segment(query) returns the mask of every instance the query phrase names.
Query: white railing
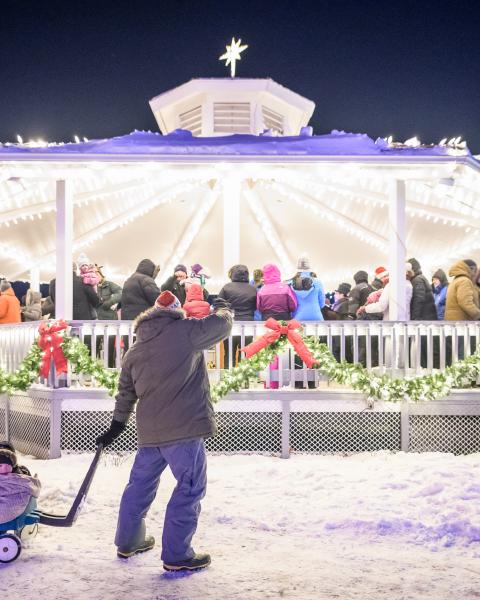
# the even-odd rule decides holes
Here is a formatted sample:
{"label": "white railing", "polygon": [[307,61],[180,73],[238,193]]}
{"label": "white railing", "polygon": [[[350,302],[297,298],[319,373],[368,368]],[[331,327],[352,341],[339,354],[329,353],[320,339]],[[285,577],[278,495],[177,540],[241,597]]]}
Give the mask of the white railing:
{"label": "white railing", "polygon": [[[304,335],[314,336],[327,344],[338,360],[363,363],[367,369],[398,376],[425,373],[440,369],[471,354],[480,343],[480,322],[409,322],[405,323],[376,321],[314,321],[304,323]],[[100,358],[105,367],[120,369],[122,354],[135,340],[131,321],[70,321],[72,335],[77,335],[89,346],[92,357]],[[265,332],[264,323],[259,321],[247,322],[235,322],[229,338],[205,353],[212,382],[218,381],[224,368],[230,368],[235,365],[238,355],[237,350]],[[0,325],[0,367],[10,372],[17,368],[30,348],[37,334],[39,322],[10,325]],[[309,380],[318,383],[322,375],[316,370],[308,370],[289,347],[279,358],[278,368],[265,370],[264,377],[266,386],[270,388],[271,382],[278,382],[278,387],[295,386],[295,380],[307,388]],[[66,385],[71,383],[70,373]],[[51,384],[59,384],[52,379]]]}

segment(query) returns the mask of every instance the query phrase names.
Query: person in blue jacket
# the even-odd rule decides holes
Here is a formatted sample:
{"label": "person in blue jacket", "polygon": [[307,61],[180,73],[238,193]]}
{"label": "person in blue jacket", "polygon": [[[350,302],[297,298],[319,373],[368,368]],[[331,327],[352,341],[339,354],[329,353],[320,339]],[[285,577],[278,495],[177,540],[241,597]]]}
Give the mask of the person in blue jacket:
{"label": "person in blue jacket", "polygon": [[444,320],[445,310],[446,298],[448,287],[448,279],[446,273],[442,269],[438,269],[432,276],[432,288],[434,296],[435,304],[438,320]]}
{"label": "person in blue jacket", "polygon": [[321,310],[325,305],[325,294],[323,285],[321,282],[311,270],[310,266],[310,262],[307,256],[301,256],[298,261],[297,266],[298,272],[289,282],[297,298],[298,306],[292,317],[300,321],[319,321],[324,320]]}

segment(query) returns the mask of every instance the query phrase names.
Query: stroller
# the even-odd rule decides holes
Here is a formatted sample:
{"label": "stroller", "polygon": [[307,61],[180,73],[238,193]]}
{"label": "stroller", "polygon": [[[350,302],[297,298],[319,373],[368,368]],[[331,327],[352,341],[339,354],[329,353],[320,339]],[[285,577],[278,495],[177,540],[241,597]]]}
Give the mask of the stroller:
{"label": "stroller", "polygon": [[13,562],[18,558],[25,543],[35,537],[38,531],[39,524],[56,527],[72,527],[75,522],[86,498],[103,450],[103,446],[99,444],[92,462],[72,505],[67,515],[53,515],[37,509],[35,499],[29,503],[26,509],[21,515],[6,523],[0,523],[0,564]]}

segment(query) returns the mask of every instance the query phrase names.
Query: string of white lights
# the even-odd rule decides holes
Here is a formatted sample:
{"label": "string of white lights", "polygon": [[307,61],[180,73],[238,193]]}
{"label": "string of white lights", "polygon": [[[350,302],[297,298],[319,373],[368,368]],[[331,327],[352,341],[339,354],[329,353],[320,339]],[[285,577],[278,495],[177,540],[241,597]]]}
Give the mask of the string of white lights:
{"label": "string of white lights", "polygon": [[302,190],[300,193],[296,190],[292,189],[294,186],[281,185],[277,183],[267,182],[261,182],[262,186],[283,196],[287,199],[293,201],[316,215],[326,219],[340,228],[381,251],[386,253],[388,244],[386,239],[379,235],[369,231],[360,224],[345,216],[324,204],[324,202],[317,197],[307,195]]}
{"label": "string of white lights", "polygon": [[266,239],[274,251],[280,262],[281,268],[284,274],[294,273],[294,264],[291,260],[276,230],[264,208],[259,195],[250,189],[246,189],[243,194],[246,197],[249,207],[254,215]]}
{"label": "string of white lights", "polygon": [[180,240],[166,262],[163,271],[168,277],[172,273],[175,266],[182,262],[191,245],[218,198],[218,192],[214,189],[209,189],[206,194],[205,198],[199,207],[195,209],[195,214],[185,230],[180,236]]}

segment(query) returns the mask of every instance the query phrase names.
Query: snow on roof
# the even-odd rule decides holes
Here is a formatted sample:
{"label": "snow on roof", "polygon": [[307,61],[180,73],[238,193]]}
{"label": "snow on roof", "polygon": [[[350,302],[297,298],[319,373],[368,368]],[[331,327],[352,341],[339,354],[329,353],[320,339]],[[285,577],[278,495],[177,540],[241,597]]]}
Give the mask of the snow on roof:
{"label": "snow on roof", "polygon": [[472,156],[468,148],[455,148],[445,145],[423,145],[415,147],[402,144],[389,143],[381,137],[375,141],[366,134],[350,133],[334,130],[330,134],[313,136],[307,135],[278,137],[267,135],[258,136],[237,134],[223,137],[195,137],[187,130],[177,130],[167,135],[142,131],[135,131],[129,134],[108,139],[91,140],[81,143],[50,144],[45,147],[33,147],[8,143],[0,145],[0,160],[3,155],[65,155],[86,156],[111,155],[186,156],[275,156],[283,157],[292,156],[339,156],[416,157],[421,158],[429,156]]}

